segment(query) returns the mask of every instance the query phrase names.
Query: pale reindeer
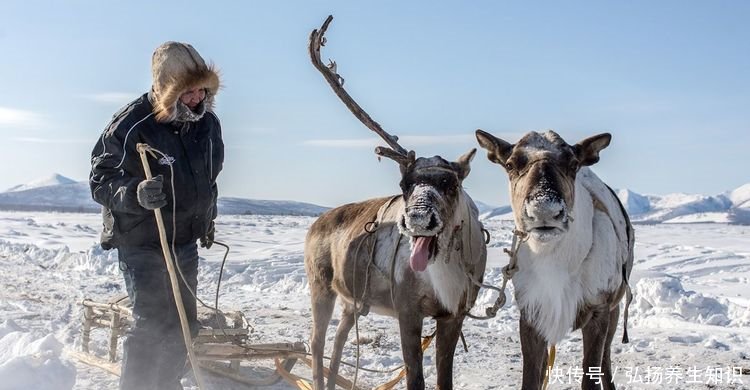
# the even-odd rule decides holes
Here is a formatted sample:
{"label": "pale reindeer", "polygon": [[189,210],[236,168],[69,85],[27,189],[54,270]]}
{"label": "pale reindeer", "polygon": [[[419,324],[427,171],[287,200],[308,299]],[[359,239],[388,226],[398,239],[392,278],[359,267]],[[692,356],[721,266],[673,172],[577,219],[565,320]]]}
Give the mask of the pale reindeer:
{"label": "pale reindeer", "polygon": [[463,189],[462,182],[469,174],[471,161],[477,149],[472,150],[454,162],[449,162],[440,157],[416,158],[413,151],[408,152],[398,144],[397,138],[387,133],[359,107],[343,88],[340,77],[320,60],[320,46],[324,43],[323,36],[330,21],[330,16],[320,29],[312,32],[310,39],[310,54],[314,65],[322,73],[337,95],[360,121],[383,138],[391,148],[377,147],[376,154],[395,160],[400,165],[402,194],[388,198],[372,199],[335,208],[320,216],[310,227],[305,243],[305,265],[310,287],[313,319],[311,345],[314,389],[322,390],[324,386],[323,359],[326,331],[332,316],[337,297],[341,298],[342,314],[336,333],[330,365],[328,389],[334,389],[344,344],[358,316],[371,311],[398,319],[408,389],[421,389],[425,387],[422,362],[421,338],[424,318],[433,317],[436,321],[437,389],[452,389],[452,370],[454,353],[466,313],[473,306],[486,264],[486,248],[476,206]]}
{"label": "pale reindeer", "polygon": [[[479,129],[476,133],[479,144],[488,151],[489,160],[503,166],[509,176],[511,201],[516,227],[522,243],[517,250],[517,270],[513,278],[516,300],[521,312],[520,331],[523,362],[522,390],[537,390],[542,387],[547,369],[548,347],[559,343],[571,330],[582,329],[584,352],[582,389],[614,389],[610,354],[620,312],[619,303],[627,291],[629,304],[631,295],[627,282],[633,263],[634,232],[626,212],[612,190],[587,167],[599,161],[599,152],[610,144],[611,134],[602,134],[588,138],[574,145],[569,145],[552,130],[542,134],[531,132],[513,145]],[[627,328],[627,305],[624,322]],[[628,342],[626,332],[622,342]]]}

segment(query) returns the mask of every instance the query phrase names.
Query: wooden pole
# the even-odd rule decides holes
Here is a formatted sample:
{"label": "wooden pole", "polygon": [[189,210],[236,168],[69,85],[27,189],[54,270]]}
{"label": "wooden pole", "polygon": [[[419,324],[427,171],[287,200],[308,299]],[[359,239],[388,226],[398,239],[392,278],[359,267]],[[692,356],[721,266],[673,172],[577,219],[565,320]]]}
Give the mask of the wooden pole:
{"label": "wooden pole", "polygon": [[84,313],[84,322],[82,330],[82,352],[88,353],[89,351],[90,337],[93,314],[93,308],[89,307],[86,307]]}
{"label": "wooden pole", "polygon": [[112,313],[112,318],[110,326],[109,355],[109,362],[116,362],[117,358],[117,347],[120,328],[120,314],[116,312]]}
{"label": "wooden pole", "polygon": [[[180,320],[183,336],[187,351],[189,360],[194,373],[199,390],[204,388],[199,365],[197,360],[194,355],[192,344],[192,339],[184,306],[172,257],[166,235],[162,214],[160,209],[154,209],[160,240],[173,293]],[[145,174],[147,179],[151,179],[152,175],[148,161],[146,152],[150,150],[150,146],[140,142],[136,147],[141,159]]]}

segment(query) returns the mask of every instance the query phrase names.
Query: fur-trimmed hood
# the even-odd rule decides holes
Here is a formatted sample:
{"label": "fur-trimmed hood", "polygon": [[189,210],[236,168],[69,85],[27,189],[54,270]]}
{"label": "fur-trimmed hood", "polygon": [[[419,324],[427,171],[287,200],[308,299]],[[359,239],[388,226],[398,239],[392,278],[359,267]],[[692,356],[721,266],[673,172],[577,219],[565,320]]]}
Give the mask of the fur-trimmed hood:
{"label": "fur-trimmed hood", "polygon": [[195,88],[206,88],[206,96],[204,102],[207,111],[213,111],[214,99],[220,87],[220,80],[218,72],[213,64],[207,64],[194,48],[190,44],[170,41],[163,44],[154,51],[152,58],[152,72],[153,82],[152,86],[154,113],[158,122],[171,122],[177,118],[177,106],[181,95],[185,92]]}

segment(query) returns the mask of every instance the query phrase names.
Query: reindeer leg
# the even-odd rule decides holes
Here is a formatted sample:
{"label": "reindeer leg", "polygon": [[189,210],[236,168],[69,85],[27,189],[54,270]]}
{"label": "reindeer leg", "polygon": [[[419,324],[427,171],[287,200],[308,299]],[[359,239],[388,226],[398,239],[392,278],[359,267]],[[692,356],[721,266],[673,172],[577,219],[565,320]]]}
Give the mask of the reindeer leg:
{"label": "reindeer leg", "polygon": [[581,388],[585,390],[600,390],[602,385],[596,382],[605,382],[604,375],[593,378],[586,374],[591,372],[592,366],[600,369],[599,373],[603,372],[603,359],[606,341],[609,335],[610,312],[607,304],[592,307],[592,316],[582,328],[584,349],[583,367],[585,374],[582,381]]}
{"label": "reindeer leg", "polygon": [[324,352],[326,332],[329,323],[333,313],[336,297],[335,293],[322,283],[317,283],[312,278],[310,282],[311,290],[312,312],[313,322],[312,326],[313,328],[311,342],[312,365],[313,377],[313,386],[315,390],[324,390],[324,385],[323,358]]}
{"label": "reindeer leg", "polygon": [[407,374],[407,390],[423,390],[425,387],[423,369],[423,353],[421,347],[422,317],[413,312],[399,312],[399,325],[402,351]]}
{"label": "reindeer leg", "polygon": [[442,390],[451,390],[453,387],[453,362],[456,347],[461,330],[464,317],[451,317],[437,321],[436,348],[437,374],[437,389]]}
{"label": "reindeer leg", "polygon": [[336,384],[335,380],[339,370],[343,350],[349,333],[355,321],[355,317],[354,308],[347,305],[344,309],[336,334],[329,369],[329,376],[327,385],[328,390],[335,390]]}
{"label": "reindeer leg", "polygon": [[620,312],[619,304],[609,313],[609,324],[602,361],[603,381],[603,390],[615,390],[616,388],[612,372],[611,361],[611,345],[615,336]]}
{"label": "reindeer leg", "polygon": [[528,320],[524,311],[522,311],[520,322],[520,336],[521,342],[523,363],[522,384],[522,390],[540,390],[545,376],[548,356],[547,343],[538,331],[533,327],[532,323]]}

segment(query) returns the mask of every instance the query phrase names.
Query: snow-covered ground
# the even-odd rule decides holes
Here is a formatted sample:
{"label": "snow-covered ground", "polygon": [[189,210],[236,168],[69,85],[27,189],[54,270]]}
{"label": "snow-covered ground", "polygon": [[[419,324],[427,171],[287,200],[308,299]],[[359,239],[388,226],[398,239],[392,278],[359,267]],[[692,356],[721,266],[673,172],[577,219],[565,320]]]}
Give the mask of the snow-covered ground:
{"label": "snow-covered ground", "polygon": [[[750,375],[734,376],[732,368],[750,369],[750,227],[719,224],[664,225],[637,226],[636,262],[631,282],[636,295],[630,311],[630,344],[620,344],[622,322],[615,341],[613,358],[619,389],[749,389]],[[97,245],[100,217],[94,214],[0,212],[0,389],[116,389],[117,377],[70,359],[69,354],[80,346],[81,300],[87,298],[103,301],[124,292],[114,251],[104,252]],[[251,322],[257,342],[308,341],[311,317],[303,260],[303,240],[313,217],[223,216],[217,222],[217,239],[233,246],[222,282],[221,308],[242,310]],[[457,351],[454,384],[461,389],[519,389],[521,370],[521,354],[517,331],[518,311],[513,301],[489,321],[467,320],[464,330],[469,351]],[[373,314],[360,320],[362,366],[381,370],[399,366],[401,358],[396,321]],[[575,332],[558,346],[558,357],[550,389],[580,388],[574,381],[582,354],[581,332]],[[500,219],[489,219],[484,222],[492,235],[485,281],[498,286],[501,276],[500,268],[508,261],[501,248],[509,246],[511,223]],[[222,252],[218,249],[201,250],[200,295],[211,302],[218,276]],[[427,387],[434,387],[436,370],[432,347],[424,356]],[[386,381],[392,374],[359,373],[359,384],[366,388]],[[210,378],[211,388],[238,389],[245,388],[224,379]],[[485,290],[474,311],[479,313],[497,297]],[[93,340],[93,350],[103,352],[107,341],[100,335]],[[354,361],[355,347],[349,343],[345,350],[345,360]],[[309,370],[299,363],[292,372],[309,377]],[[343,368],[343,375],[352,376],[354,370]],[[426,321],[425,332],[432,330],[432,321]],[[291,389],[282,383],[270,389]],[[329,341],[334,335],[334,326],[329,327]]]}

